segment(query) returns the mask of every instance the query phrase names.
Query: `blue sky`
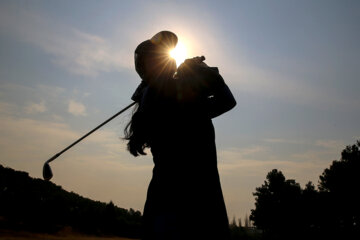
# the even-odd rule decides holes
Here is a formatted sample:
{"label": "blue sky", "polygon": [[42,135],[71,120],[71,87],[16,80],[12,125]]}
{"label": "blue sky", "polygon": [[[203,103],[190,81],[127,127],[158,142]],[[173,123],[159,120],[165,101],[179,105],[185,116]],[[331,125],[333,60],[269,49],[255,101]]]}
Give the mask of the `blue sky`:
{"label": "blue sky", "polygon": [[[48,158],[130,103],[130,97],[140,80],[133,67],[133,51],[138,44],[161,30],[170,30],[176,33],[181,41],[187,46],[189,57],[206,55],[208,65],[217,66],[234,94],[238,104],[234,110],[213,120],[217,138],[219,170],[229,217],[243,218],[254,205],[253,191],[263,183],[267,173],[274,168],[282,170],[286,177],[296,179],[303,186],[308,180],[317,183],[319,174],[335,159],[339,159],[342,148],[360,139],[359,121],[360,117],[360,25],[360,3],[355,1],[7,1],[1,0],[0,8],[0,164],[28,172],[34,177],[41,177],[42,165]],[[130,116],[128,111],[52,163],[54,174],[53,181],[66,189],[97,200],[111,201],[122,207],[142,210],[152,167],[151,156],[134,158],[126,151],[122,131]]]}

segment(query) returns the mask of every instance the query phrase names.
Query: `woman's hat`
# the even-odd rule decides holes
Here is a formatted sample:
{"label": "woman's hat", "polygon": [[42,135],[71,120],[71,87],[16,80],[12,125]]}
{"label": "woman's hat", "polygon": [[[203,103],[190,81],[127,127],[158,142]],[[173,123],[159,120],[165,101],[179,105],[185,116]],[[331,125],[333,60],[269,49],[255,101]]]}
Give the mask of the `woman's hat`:
{"label": "woman's hat", "polygon": [[176,44],[177,44],[178,40],[177,36],[173,33],[169,31],[161,31],[153,36],[152,38],[143,42],[139,44],[135,50],[135,68],[137,72],[140,76],[142,79],[144,76],[144,56],[148,55],[157,54],[168,54],[170,49],[175,48]]}

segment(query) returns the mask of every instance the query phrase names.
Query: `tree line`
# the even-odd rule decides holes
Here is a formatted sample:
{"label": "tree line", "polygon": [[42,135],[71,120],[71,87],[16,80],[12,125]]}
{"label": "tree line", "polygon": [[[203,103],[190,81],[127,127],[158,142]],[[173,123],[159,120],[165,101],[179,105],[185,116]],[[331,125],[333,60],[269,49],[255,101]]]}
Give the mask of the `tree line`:
{"label": "tree line", "polygon": [[312,182],[308,182],[304,188],[300,187],[299,183],[292,179],[286,179],[284,175],[281,171],[274,169],[267,174],[264,184],[257,188],[253,194],[255,197],[255,209],[252,208],[250,218],[256,227],[262,231],[263,239],[360,239],[360,140],[356,144],[347,146],[342,152],[340,160],[334,160],[328,169],[327,167],[320,176],[317,188]]}
{"label": "tree line", "polygon": [[[280,170],[274,169],[267,174],[264,184],[255,189],[255,209],[251,209],[251,216],[245,218],[244,227],[240,221],[237,225],[235,218],[230,224],[231,235],[233,240],[260,239],[271,240],[296,239],[360,239],[360,140],[353,145],[348,146],[342,151],[340,160],[334,160],[330,166],[323,171],[316,187],[312,182],[308,182],[303,189],[294,179],[286,179],[284,175]],[[0,229],[10,229],[54,233],[68,226],[77,231],[90,234],[101,235],[114,235],[135,238],[141,237],[141,226],[142,216],[140,212],[132,209],[127,210],[116,206],[111,202],[106,203],[85,198],[73,192],[65,191],[62,187],[43,180],[29,177],[28,173],[14,170],[0,165]]]}
{"label": "tree line", "polygon": [[101,235],[113,235],[136,238],[140,237],[141,231],[141,222],[142,216],[140,212],[132,209],[127,210],[116,206],[111,202],[107,203],[92,200],[81,196],[73,192],[65,191],[62,187],[50,182],[39,179],[29,177],[28,173],[14,170],[0,165],[0,229],[7,229],[54,233],[65,227],[69,226],[76,231],[90,234]]}

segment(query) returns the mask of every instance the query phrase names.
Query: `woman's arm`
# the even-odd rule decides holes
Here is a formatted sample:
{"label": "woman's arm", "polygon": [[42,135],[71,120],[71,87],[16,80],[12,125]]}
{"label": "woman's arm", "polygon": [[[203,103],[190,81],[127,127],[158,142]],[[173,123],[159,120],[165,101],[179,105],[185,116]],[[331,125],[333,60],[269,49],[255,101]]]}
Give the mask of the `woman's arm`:
{"label": "woman's arm", "polygon": [[220,75],[217,67],[210,67],[204,62],[205,58],[204,56],[200,57],[196,57],[186,60],[178,69],[176,77],[185,87],[182,88],[182,96],[193,96],[186,91],[194,92],[198,91],[198,93],[201,98],[201,110],[205,110],[205,114],[211,118],[214,118],[232,109],[236,105],[236,101],[221,75]]}
{"label": "woman's arm", "polygon": [[226,84],[220,74],[217,74],[216,80],[216,83],[212,92],[213,94],[209,96],[206,103],[209,115],[212,119],[230,110],[236,106],[236,101],[228,86]]}

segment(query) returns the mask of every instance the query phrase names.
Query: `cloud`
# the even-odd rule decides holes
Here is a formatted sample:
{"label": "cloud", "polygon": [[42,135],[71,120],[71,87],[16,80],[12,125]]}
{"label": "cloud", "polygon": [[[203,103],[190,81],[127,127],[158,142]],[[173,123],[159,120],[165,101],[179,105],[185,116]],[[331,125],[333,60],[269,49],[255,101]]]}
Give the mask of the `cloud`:
{"label": "cloud", "polygon": [[37,13],[24,10],[19,7],[7,6],[0,7],[0,31],[6,34],[14,36],[22,41],[35,45],[47,53],[52,56],[52,62],[63,68],[67,71],[74,74],[86,76],[95,77],[102,72],[120,71],[125,68],[129,68],[133,66],[132,51],[129,51],[125,43],[121,44],[123,48],[119,48],[119,44],[106,39],[94,34],[86,33],[75,28],[64,25],[57,22],[52,19],[43,16]]}
{"label": "cloud", "polygon": [[296,144],[300,144],[303,142],[299,140],[288,139],[280,138],[266,138],[268,139],[263,139],[263,141],[270,143],[283,143]]}
{"label": "cloud", "polygon": [[247,62],[242,63],[231,61],[225,64],[223,70],[225,79],[227,79],[230,85],[234,87],[237,91],[246,92],[268,98],[280,99],[290,103],[305,105],[309,105],[322,108],[331,108],[335,107],[339,109],[353,107],[358,108],[356,102],[349,99],[342,99],[337,93],[329,94],[331,90],[324,87],[318,87],[305,81],[296,75],[289,75],[269,69],[265,69]]}
{"label": "cloud", "polygon": [[267,173],[274,169],[278,169],[282,171],[287,179],[294,179],[304,187],[307,182],[311,181],[316,184],[320,175],[327,166],[328,168],[331,159],[316,161],[310,158],[302,159],[297,159],[289,157],[275,159],[271,153],[271,148],[262,146],[252,146],[247,148],[234,148],[218,149],[218,166],[222,187],[227,208],[229,213],[235,213],[242,217],[246,212],[249,213],[250,209],[254,209],[254,198],[252,194],[258,186],[262,185],[266,177]]}
{"label": "cloud", "polygon": [[16,106],[13,104],[12,104],[5,102],[0,102],[0,113],[3,114],[8,114],[14,112],[14,110]]}
{"label": "cloud", "polygon": [[237,160],[242,159],[256,159],[263,154],[266,154],[269,150],[269,148],[264,146],[249,146],[251,147],[243,148],[232,148],[222,149],[219,153],[219,159],[222,161],[232,162],[233,161],[237,162]]}
{"label": "cloud", "polygon": [[86,116],[86,107],[81,103],[74,100],[70,100],[68,104],[68,112],[74,115],[75,116]]}
{"label": "cloud", "polygon": [[1,97],[0,102],[0,111],[7,116],[30,117],[27,115],[32,114],[32,118],[42,118],[51,117],[56,120],[60,120],[59,116],[63,115],[67,111],[68,105],[68,100],[71,96],[67,96],[68,92],[63,88],[49,85],[37,84],[33,86],[29,86],[22,84],[18,84],[10,82],[0,83],[0,93]]}
{"label": "cloud", "polygon": [[341,155],[339,149],[325,149],[309,150],[299,154],[293,154],[291,153],[287,156],[280,157],[277,159],[270,155],[271,148],[257,146],[259,147],[254,147],[241,149],[233,148],[219,150],[218,156],[219,160],[219,167],[220,171],[227,175],[241,174],[245,176],[254,177],[260,177],[264,178],[269,171],[276,168],[288,173],[291,178],[294,178],[298,181],[305,183],[310,180],[312,181],[317,180],[319,176],[325,168],[329,166],[334,157]]}
{"label": "cloud", "polygon": [[31,103],[25,107],[25,112],[30,114],[37,113],[42,113],[46,111],[47,109],[45,105],[45,101],[41,101],[40,103]]}
{"label": "cloud", "polygon": [[[69,125],[62,122],[38,120],[27,118],[19,118],[8,113],[0,115],[0,162],[7,162],[18,161],[25,165],[31,158],[31,162],[38,162],[39,159],[44,159],[53,153],[60,152],[58,151],[67,146],[83,135],[83,132],[72,130]],[[95,132],[84,141],[76,146],[77,150],[71,153],[70,157],[65,154],[61,157],[70,160],[73,158],[78,159],[81,162],[91,162],[95,165],[104,163],[108,166],[120,164],[122,169],[133,171],[141,170],[142,168],[149,169],[149,164],[144,165],[139,161],[134,161],[133,158],[126,149],[126,142],[120,139],[117,132],[114,128],[108,127],[107,130],[99,130]],[[117,160],[122,159],[122,161]]]}
{"label": "cloud", "polygon": [[[41,84],[37,84],[34,90],[39,92],[39,94],[44,95],[51,97],[55,97],[59,96],[65,92],[65,89],[61,87],[48,85]],[[17,88],[20,85],[16,85]]]}
{"label": "cloud", "polygon": [[[67,34],[66,38],[59,36],[58,35],[57,44],[53,44],[52,42],[44,42],[41,46],[44,50],[54,56],[54,62],[70,72],[75,74],[95,77],[101,72],[119,71],[125,67],[132,67],[132,62],[129,61],[129,54],[116,48],[111,42],[98,36],[82,32],[76,29],[72,29],[65,33]],[[125,60],[124,56],[128,57]]]}
{"label": "cloud", "polygon": [[340,140],[317,140],[315,144],[317,146],[329,149],[334,149],[339,150],[344,149],[346,145],[345,145],[344,141]]}
{"label": "cloud", "polygon": [[52,117],[53,120],[57,122],[60,122],[64,120],[65,119],[61,116],[56,114],[53,114]]}
{"label": "cloud", "polygon": [[[126,142],[120,140],[115,130],[108,127],[107,130],[98,130],[75,147],[65,153],[51,164],[54,175],[53,181],[69,191],[74,191],[84,196],[103,201],[112,201],[122,207],[142,209],[146,196],[146,190],[151,174],[152,162],[150,156],[134,159],[126,149]],[[56,122],[13,117],[8,114],[0,114],[0,164],[20,170],[27,171],[34,177],[41,177],[42,166],[45,161],[80,137],[84,133],[73,130],[67,124]]]}
{"label": "cloud", "polygon": [[313,148],[310,148],[300,153],[295,153],[290,156],[294,161],[307,162],[309,161],[314,162],[325,162],[329,164],[332,161],[340,158],[342,150],[346,147],[346,143],[342,140],[316,140],[314,144],[313,143]]}
{"label": "cloud", "polygon": [[28,118],[20,118],[3,115],[0,119],[1,128],[0,131],[1,132],[0,143],[1,161],[20,161],[27,162],[31,159],[33,160],[45,153],[56,151],[58,146],[69,142],[78,136],[75,131],[71,131],[67,125],[62,123],[51,122],[35,120]]}
{"label": "cloud", "polygon": [[[46,99],[55,99],[65,93],[65,89],[60,87],[48,85],[41,84],[37,84],[34,86],[29,86],[22,84],[18,84],[10,82],[4,82],[6,81],[0,83],[0,94],[6,99],[18,99],[20,95],[22,102],[32,102],[30,103],[39,102],[41,106],[43,101],[39,97]],[[24,105],[24,110],[26,107]]]}

